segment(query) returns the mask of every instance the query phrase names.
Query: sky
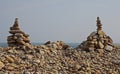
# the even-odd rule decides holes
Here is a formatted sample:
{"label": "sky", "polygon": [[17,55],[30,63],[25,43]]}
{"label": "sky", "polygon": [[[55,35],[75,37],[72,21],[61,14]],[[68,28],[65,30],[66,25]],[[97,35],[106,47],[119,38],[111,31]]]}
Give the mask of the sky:
{"label": "sky", "polygon": [[96,31],[96,17],[99,16],[103,25],[103,31],[109,36],[113,39],[114,43],[120,43],[120,4],[120,0],[0,0],[0,42],[7,42],[7,36],[9,36],[9,29],[14,23],[15,18],[19,18],[19,24],[22,30],[23,31],[31,36],[30,37],[31,42],[38,42],[55,41],[60,40],[68,43],[72,42],[76,43],[80,43],[85,40],[86,40],[87,37],[91,32]]}

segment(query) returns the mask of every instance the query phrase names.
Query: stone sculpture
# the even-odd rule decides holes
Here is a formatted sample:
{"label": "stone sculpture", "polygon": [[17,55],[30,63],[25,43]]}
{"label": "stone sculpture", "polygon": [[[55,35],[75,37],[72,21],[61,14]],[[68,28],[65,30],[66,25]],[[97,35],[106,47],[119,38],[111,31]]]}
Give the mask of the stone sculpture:
{"label": "stone sculpture", "polygon": [[84,50],[92,50],[101,49],[112,50],[114,46],[113,43],[112,39],[108,36],[106,35],[104,31],[102,31],[102,27],[101,20],[100,21],[99,17],[97,17],[97,22],[96,20],[97,24],[97,31],[93,32],[88,36],[86,41],[83,41],[79,47],[83,49]]}
{"label": "stone sculpture", "polygon": [[13,35],[8,36],[7,40],[8,42],[8,46],[12,47],[17,46],[28,46],[30,43],[29,35],[24,33],[24,32],[20,30],[18,22],[18,18],[16,18],[14,23],[12,27],[10,27],[10,29],[9,33]]}

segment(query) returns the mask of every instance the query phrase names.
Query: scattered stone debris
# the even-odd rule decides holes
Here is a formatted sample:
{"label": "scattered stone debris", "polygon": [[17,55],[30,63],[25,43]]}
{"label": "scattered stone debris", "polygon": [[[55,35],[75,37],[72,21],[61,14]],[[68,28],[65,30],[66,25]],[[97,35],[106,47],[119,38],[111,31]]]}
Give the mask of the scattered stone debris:
{"label": "scattered stone debris", "polygon": [[0,48],[0,74],[119,74],[120,72],[120,50],[117,50],[117,53],[114,49],[112,52],[109,52],[105,51],[104,53],[90,52],[82,51],[78,49],[74,49],[62,41],[53,42],[49,41],[42,45],[37,46],[33,46],[35,47],[31,49],[28,48],[14,47]]}
{"label": "scattered stone debris", "polygon": [[112,51],[114,49],[114,45],[112,39],[108,36],[106,35],[104,31],[102,31],[102,25],[100,20],[98,16],[97,18],[97,22],[96,20],[97,24],[97,31],[91,33],[87,38],[87,40],[82,42],[78,48],[80,48],[87,51],[93,51],[98,49],[102,49],[100,50],[104,49],[110,51]]}
{"label": "scattered stone debris", "polygon": [[7,40],[8,42],[8,46],[12,47],[17,46],[24,46],[22,45],[27,46],[31,45],[30,44],[30,42],[29,35],[24,33],[24,32],[20,30],[18,22],[18,18],[16,18],[13,26],[9,28],[11,29],[10,30],[9,33],[13,35],[8,36]]}

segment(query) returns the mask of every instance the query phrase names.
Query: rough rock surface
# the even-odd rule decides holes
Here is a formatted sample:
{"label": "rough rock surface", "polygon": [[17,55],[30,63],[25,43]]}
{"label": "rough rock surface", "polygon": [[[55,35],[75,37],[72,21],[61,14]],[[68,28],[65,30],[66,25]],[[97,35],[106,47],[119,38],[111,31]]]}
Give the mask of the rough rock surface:
{"label": "rough rock surface", "polygon": [[86,41],[84,41],[80,44],[78,48],[82,48],[80,49],[88,51],[93,51],[97,49],[105,50],[103,49],[110,51],[112,51],[114,48],[113,42],[111,38],[110,37],[106,35],[104,31],[102,31],[102,25],[100,20],[98,16],[97,18],[97,22],[96,20],[97,24],[97,31],[93,32],[88,36]]}
{"label": "rough rock surface", "polygon": [[26,47],[25,48],[19,47],[14,47],[0,48],[0,74],[119,74],[120,72],[120,50],[114,50],[111,52],[105,50],[101,51],[93,51],[91,52],[83,51],[80,49],[74,49],[68,45],[61,41],[53,42],[47,41],[44,45],[36,46],[32,46],[35,48],[30,49]]}
{"label": "rough rock surface", "polygon": [[12,47],[17,46],[29,46],[30,44],[30,42],[29,35],[24,33],[24,32],[20,30],[18,22],[18,18],[16,18],[14,23],[12,27],[10,27],[10,29],[9,33],[13,35],[8,36],[7,40],[8,42],[8,46]]}

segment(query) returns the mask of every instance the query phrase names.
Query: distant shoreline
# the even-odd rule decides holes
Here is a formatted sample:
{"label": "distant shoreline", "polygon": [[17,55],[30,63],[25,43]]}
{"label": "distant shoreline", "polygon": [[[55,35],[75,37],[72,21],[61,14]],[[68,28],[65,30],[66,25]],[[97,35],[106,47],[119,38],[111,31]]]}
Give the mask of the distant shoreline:
{"label": "distant shoreline", "polygon": [[[79,43],[75,43],[69,42],[71,43],[66,43],[69,45],[74,48],[75,48],[79,45],[81,44]],[[5,42],[1,42],[0,45],[0,47],[8,47],[7,43]],[[32,45],[43,45],[45,43],[33,42],[32,41]],[[120,48],[120,43],[114,43],[115,47],[116,45],[119,50]]]}

